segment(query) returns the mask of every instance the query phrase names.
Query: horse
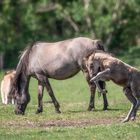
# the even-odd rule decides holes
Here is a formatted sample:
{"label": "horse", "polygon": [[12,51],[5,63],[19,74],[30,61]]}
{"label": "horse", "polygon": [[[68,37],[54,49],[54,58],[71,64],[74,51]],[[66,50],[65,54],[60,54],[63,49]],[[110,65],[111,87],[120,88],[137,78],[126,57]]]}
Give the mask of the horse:
{"label": "horse", "polygon": [[90,81],[94,82],[98,88],[98,89],[101,93],[105,93],[104,92],[98,83],[98,81],[106,81],[111,80],[118,85],[122,86],[123,87],[123,91],[125,94],[127,98],[132,104],[131,108],[128,114],[124,120],[121,122],[126,122],[130,120],[135,120],[136,114],[138,109],[140,105],[140,71],[139,71],[135,68],[127,64],[116,58],[108,53],[101,51],[95,51],[86,58],[85,59],[85,64],[88,70],[91,77],[92,77]]}
{"label": "horse", "polygon": [[[89,86],[91,95],[90,96],[90,100],[88,110],[90,111],[95,108],[94,107],[94,99],[96,87],[96,85],[90,82],[90,78],[86,68],[85,70],[82,62],[83,59],[89,52],[97,50],[103,50],[104,52],[104,48],[100,40],[93,40],[89,38],[81,37],[77,37],[79,38],[75,38],[57,42],[50,42],[52,43],[44,42],[35,42],[29,46],[23,51],[16,69],[15,81],[11,92],[11,94],[14,90],[16,94],[16,97],[15,114],[24,114],[26,107],[30,100],[30,95],[28,90],[30,78],[33,77],[37,79],[38,81],[38,107],[36,113],[39,113],[43,111],[43,105],[42,100],[44,87],[46,87],[48,93],[51,98],[57,113],[60,113],[60,106],[57,100],[54,95],[51,85],[48,78],[52,78],[58,80],[64,80],[69,78],[77,74],[80,70],[83,71]],[[103,96],[104,104],[104,109],[107,109],[108,103],[106,95]],[[100,85],[102,86],[105,84],[101,82],[100,81]]]}
{"label": "horse", "polygon": [[14,98],[10,93],[13,82],[14,77],[16,73],[16,71],[14,70],[9,70],[11,71],[6,71],[4,76],[1,82],[1,94],[2,102],[3,104],[7,104],[11,103],[14,104]]}

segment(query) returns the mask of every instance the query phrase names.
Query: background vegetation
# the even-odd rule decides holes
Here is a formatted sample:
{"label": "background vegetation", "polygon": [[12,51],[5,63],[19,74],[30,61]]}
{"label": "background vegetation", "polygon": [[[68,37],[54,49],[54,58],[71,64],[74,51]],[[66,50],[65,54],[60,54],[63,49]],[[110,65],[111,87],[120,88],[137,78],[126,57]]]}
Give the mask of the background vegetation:
{"label": "background vegetation", "polygon": [[100,38],[104,43],[106,48],[110,49],[114,52],[123,51],[130,47],[137,46],[139,40],[140,34],[139,30],[140,28],[140,0],[77,0],[38,0],[40,1],[32,0],[1,0],[0,3],[0,52],[3,52],[5,56],[5,60],[4,64],[5,68],[11,67],[15,67],[18,61],[19,51],[26,47],[28,43],[39,40],[44,41],[56,41],[74,37],[79,36],[86,36],[92,38]]}

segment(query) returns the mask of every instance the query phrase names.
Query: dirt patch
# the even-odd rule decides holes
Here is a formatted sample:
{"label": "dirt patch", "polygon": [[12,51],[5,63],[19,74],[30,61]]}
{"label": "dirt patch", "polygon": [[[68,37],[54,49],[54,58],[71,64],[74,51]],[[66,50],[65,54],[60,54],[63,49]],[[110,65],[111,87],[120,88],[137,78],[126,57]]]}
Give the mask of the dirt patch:
{"label": "dirt patch", "polygon": [[24,128],[22,127],[27,128],[34,128],[39,127],[43,128],[56,127],[67,127],[71,126],[78,127],[83,126],[98,125],[106,124],[119,123],[120,121],[119,119],[115,118],[111,118],[107,119],[87,119],[71,120],[53,120],[41,122],[35,122],[27,120],[25,121],[19,122],[13,121],[7,122],[3,124],[0,125],[4,125],[6,128],[7,126],[11,127],[9,126],[13,127],[17,127],[18,129],[18,127],[22,128],[20,127]]}
{"label": "dirt patch", "polygon": [[116,122],[120,122],[119,121],[111,119],[112,120],[108,119],[98,119],[90,120],[92,119],[88,119],[86,120],[58,120],[46,122],[42,124],[40,124],[40,127],[50,127],[55,126],[59,127],[64,126],[78,126],[76,127],[80,126],[95,125],[107,124],[111,124]]}

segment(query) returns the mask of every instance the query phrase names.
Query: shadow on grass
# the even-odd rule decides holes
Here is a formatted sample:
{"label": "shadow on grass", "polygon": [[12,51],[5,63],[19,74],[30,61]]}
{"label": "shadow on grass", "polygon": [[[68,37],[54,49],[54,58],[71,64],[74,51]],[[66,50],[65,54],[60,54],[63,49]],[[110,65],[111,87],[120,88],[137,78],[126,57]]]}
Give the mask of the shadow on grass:
{"label": "shadow on grass", "polygon": [[110,108],[107,110],[102,110],[105,111],[119,111],[123,110],[127,110],[129,109],[119,108]]}
{"label": "shadow on grass", "polygon": [[85,110],[69,110],[64,113],[85,113],[88,112],[86,113],[90,112],[88,113],[97,112],[106,112],[110,111],[108,112],[113,111],[127,111],[129,109],[119,108],[121,109],[115,108],[110,108],[106,110],[100,109],[95,109],[91,111]]}
{"label": "shadow on grass", "polygon": [[85,113],[89,111],[86,110],[69,110],[64,113]]}

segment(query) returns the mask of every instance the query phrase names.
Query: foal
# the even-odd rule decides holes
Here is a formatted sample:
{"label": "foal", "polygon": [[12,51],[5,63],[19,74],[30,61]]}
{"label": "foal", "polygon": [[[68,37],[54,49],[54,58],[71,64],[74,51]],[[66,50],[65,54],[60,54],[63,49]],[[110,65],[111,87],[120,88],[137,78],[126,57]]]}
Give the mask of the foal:
{"label": "foal", "polygon": [[11,103],[14,104],[14,99],[10,93],[11,88],[13,83],[14,75],[15,77],[16,71],[14,70],[9,70],[11,71],[7,71],[5,74],[3,79],[1,83],[1,93],[2,103],[5,104]]}
{"label": "foal", "polygon": [[129,65],[114,57],[107,53],[100,51],[95,51],[97,52],[93,53],[85,59],[85,63],[87,68],[89,72],[91,77],[94,77],[90,80],[93,81],[95,83],[101,93],[103,93],[106,91],[101,89],[98,83],[99,80],[104,81],[111,80],[118,85],[122,86],[125,94],[128,99],[132,104],[132,106],[127,116],[123,121],[124,122],[131,120],[129,119],[134,120],[136,116],[137,111],[140,104],[140,72],[135,68]]}

